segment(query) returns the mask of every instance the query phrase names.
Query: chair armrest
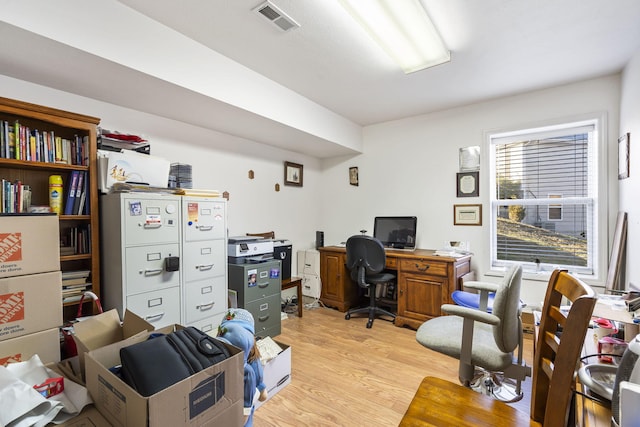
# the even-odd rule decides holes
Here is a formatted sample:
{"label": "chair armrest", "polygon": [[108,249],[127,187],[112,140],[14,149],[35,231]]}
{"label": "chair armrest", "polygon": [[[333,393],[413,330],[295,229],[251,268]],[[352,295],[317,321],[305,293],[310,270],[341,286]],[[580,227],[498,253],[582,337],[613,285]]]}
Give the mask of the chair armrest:
{"label": "chair armrest", "polygon": [[462,284],[466,288],[478,290],[483,291],[496,292],[501,285],[497,283],[488,282],[474,281],[467,281]]}
{"label": "chair armrest", "polygon": [[468,319],[481,322],[487,324],[492,325],[496,325],[500,323],[500,319],[496,316],[487,312],[471,308],[464,307],[452,304],[445,304],[440,307],[442,311],[448,314],[455,315]]}

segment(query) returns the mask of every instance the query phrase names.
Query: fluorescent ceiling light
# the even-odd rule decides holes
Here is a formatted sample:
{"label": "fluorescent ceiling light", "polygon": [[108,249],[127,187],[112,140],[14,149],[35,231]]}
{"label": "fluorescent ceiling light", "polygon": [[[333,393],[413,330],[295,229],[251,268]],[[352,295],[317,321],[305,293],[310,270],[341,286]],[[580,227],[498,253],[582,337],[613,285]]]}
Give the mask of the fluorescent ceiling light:
{"label": "fluorescent ceiling light", "polygon": [[383,48],[400,66],[406,73],[410,73],[450,61],[450,53],[444,44],[439,34],[419,0],[340,0],[340,2]]}

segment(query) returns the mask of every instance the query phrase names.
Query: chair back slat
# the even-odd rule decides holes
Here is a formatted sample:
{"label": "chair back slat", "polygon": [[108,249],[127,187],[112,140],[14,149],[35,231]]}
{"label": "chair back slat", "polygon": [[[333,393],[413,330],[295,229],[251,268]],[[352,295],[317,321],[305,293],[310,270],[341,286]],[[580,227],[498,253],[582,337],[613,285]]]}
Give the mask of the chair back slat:
{"label": "chair back slat", "polygon": [[[595,292],[582,281],[563,270],[555,270],[550,278],[543,306],[538,338],[535,349],[531,407],[531,418],[547,427],[563,427],[567,425],[574,384],[574,375],[596,300]],[[559,308],[564,298],[569,301],[570,307],[566,314]]]}

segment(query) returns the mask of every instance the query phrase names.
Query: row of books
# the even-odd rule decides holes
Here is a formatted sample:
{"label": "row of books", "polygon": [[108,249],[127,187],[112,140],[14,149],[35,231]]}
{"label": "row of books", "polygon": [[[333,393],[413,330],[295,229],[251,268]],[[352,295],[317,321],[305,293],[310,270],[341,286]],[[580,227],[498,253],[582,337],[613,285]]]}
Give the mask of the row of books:
{"label": "row of books", "polygon": [[64,206],[64,215],[74,215],[89,214],[89,203],[86,203],[87,193],[89,191],[87,175],[86,171],[72,171],[69,180],[67,188],[65,205]]}
{"label": "row of books", "polygon": [[60,252],[60,256],[70,255],[87,254],[91,253],[91,229],[90,224],[83,225],[69,228],[61,235]]}
{"label": "row of books", "polygon": [[17,121],[11,123],[6,120],[0,120],[0,157],[28,161],[77,165],[88,165],[88,136],[75,135],[73,139],[63,138],[55,135],[54,131],[40,131],[21,124]]}
{"label": "row of books", "polygon": [[24,184],[18,180],[13,182],[3,179],[1,180],[0,201],[0,213],[24,213],[28,212],[31,198],[31,193],[30,186]]}
{"label": "row of books", "polygon": [[89,280],[90,270],[75,270],[73,271],[62,271],[62,293],[63,303],[79,301],[83,294],[87,291],[92,291],[92,284]]}

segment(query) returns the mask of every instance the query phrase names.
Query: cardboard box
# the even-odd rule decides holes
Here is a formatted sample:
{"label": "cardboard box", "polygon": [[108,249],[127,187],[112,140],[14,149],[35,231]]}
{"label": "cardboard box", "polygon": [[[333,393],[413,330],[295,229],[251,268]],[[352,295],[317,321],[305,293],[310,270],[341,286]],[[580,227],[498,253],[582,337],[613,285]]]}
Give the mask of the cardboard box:
{"label": "cardboard box", "polygon": [[268,399],[262,402],[258,401],[255,405],[256,409],[268,401],[283,388],[291,382],[291,347],[280,342],[273,340],[284,350],[274,358],[267,362],[263,367],[263,376],[268,394]]}
{"label": "cardboard box", "polygon": [[74,333],[73,337],[76,345],[78,355],[80,371],[83,379],[85,375],[85,366],[84,357],[87,352],[124,340],[144,331],[153,331],[155,327],[129,310],[125,311],[124,318],[121,323],[117,309],[112,310],[85,319],[74,324]]}
{"label": "cardboard box", "polygon": [[[147,339],[149,333],[143,333],[113,344],[88,352],[85,357],[87,386],[97,408],[104,417],[113,425],[134,427],[143,426],[201,426],[206,425],[239,426],[243,425],[243,354],[240,349],[227,345],[232,356],[221,362],[195,374],[149,397],[143,397],[108,369],[120,364],[120,349]],[[182,326],[174,325],[158,330],[165,333]]]}
{"label": "cardboard box", "polygon": [[0,366],[4,366],[8,363],[27,361],[34,355],[38,355],[43,364],[60,362],[60,333],[58,328],[53,328],[48,330],[22,336],[2,341],[0,341]]}
{"label": "cardboard box", "polygon": [[535,322],[534,315],[532,311],[523,311],[521,314],[521,319],[523,327],[523,332],[525,335],[525,337],[532,337],[535,331]]}
{"label": "cardboard box", "polygon": [[62,310],[62,294],[61,275],[60,270],[56,272],[33,274],[23,276],[9,277],[0,279],[0,341],[59,327],[63,323]]}
{"label": "cardboard box", "polygon": [[61,424],[50,424],[51,427],[113,427],[99,412],[94,405],[89,405],[84,407],[80,414]]}
{"label": "cardboard box", "polygon": [[60,270],[59,251],[59,223],[58,216],[54,214],[26,214],[24,215],[12,215],[0,216],[0,277],[9,277],[56,271]]}

